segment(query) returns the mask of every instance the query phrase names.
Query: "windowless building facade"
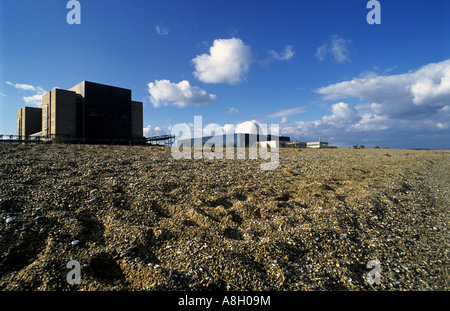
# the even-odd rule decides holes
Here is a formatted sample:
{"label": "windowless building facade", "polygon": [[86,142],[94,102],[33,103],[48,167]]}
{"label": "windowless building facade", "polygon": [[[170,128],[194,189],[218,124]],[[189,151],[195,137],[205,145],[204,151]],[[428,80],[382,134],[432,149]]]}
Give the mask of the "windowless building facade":
{"label": "windowless building facade", "polygon": [[63,140],[76,139],[84,139],[88,141],[123,140],[136,140],[143,139],[143,103],[132,100],[131,90],[90,82],[84,81],[67,90],[55,89],[43,95],[41,115],[42,123],[40,136],[44,138],[51,138],[58,137]]}

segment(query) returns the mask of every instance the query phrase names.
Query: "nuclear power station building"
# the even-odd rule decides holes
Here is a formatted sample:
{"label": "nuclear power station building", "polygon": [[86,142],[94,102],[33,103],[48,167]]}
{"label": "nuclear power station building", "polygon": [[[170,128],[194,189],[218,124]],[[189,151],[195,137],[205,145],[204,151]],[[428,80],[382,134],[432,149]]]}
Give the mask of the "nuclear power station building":
{"label": "nuclear power station building", "polygon": [[290,142],[290,137],[271,134],[266,129],[262,129],[256,121],[247,121],[235,126],[237,127],[230,132],[212,136],[206,136],[190,137],[193,133],[182,133],[189,138],[181,138],[176,141],[176,146],[191,147],[197,146],[211,145],[218,147],[251,147],[263,144],[264,146],[268,145],[271,147],[285,147],[286,144]]}
{"label": "nuclear power station building", "polygon": [[17,135],[22,139],[27,137],[52,140],[57,139],[67,142],[145,142],[143,135],[143,102],[132,101],[132,90],[84,81],[67,90],[57,88],[43,95],[41,108],[32,108],[28,107],[22,108],[17,112]]}

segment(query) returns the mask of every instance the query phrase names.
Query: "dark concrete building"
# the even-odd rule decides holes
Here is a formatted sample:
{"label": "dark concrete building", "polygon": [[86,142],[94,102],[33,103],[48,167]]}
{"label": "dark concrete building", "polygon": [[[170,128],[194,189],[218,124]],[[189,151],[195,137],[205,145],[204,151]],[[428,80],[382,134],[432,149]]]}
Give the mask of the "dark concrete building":
{"label": "dark concrete building", "polygon": [[20,139],[24,139],[29,136],[37,132],[41,131],[42,119],[42,112],[40,108],[26,107],[17,110],[17,125],[16,129],[17,135]]}
{"label": "dark concrete building", "polygon": [[67,90],[55,89],[43,95],[42,110],[42,124],[38,134],[33,135],[48,139],[57,138],[67,141],[135,141],[143,140],[143,102],[132,101],[132,90],[84,81]]}

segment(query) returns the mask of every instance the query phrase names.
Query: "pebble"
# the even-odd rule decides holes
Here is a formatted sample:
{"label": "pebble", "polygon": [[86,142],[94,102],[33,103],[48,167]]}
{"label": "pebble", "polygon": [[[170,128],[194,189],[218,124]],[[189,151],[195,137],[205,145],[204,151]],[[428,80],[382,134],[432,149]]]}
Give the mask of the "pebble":
{"label": "pebble", "polygon": [[[333,290],[416,290],[421,289],[448,290],[446,258],[449,246],[446,204],[435,204],[433,193],[420,185],[436,178],[426,175],[434,166],[411,160],[411,156],[434,159],[441,167],[442,181],[436,180],[440,184],[445,183],[446,161],[437,159],[437,151],[421,152],[409,151],[408,159],[399,151],[391,150],[389,159],[372,150],[282,150],[280,154],[280,169],[261,172],[259,161],[204,161],[176,160],[169,168],[170,150],[164,149],[128,146],[60,146],[52,151],[53,146],[32,146],[36,151],[22,155],[30,163],[27,178],[40,181],[17,186],[24,173],[20,165],[13,170],[21,146],[12,149],[13,158],[0,148],[0,165],[12,172],[0,181],[0,193],[14,193],[18,200],[0,199],[0,233],[4,238],[4,253],[0,255],[0,263],[9,255],[24,254],[24,263],[34,260],[33,269],[17,266],[5,271],[2,277],[4,289],[57,289],[61,287],[60,279],[51,276],[56,263],[65,263],[67,246],[83,265],[82,274],[88,280],[91,267],[103,267],[108,280],[93,277],[77,288],[107,290],[114,284],[117,290],[161,289],[166,290],[210,289],[253,290],[299,290],[304,289]],[[364,280],[371,268],[366,267],[368,260],[380,259],[382,284],[370,286]],[[290,168],[295,174],[284,174],[284,168]],[[58,152],[58,156],[49,162],[49,156]],[[409,188],[407,192],[402,187],[406,180]],[[117,157],[123,162],[129,165],[118,165]],[[227,234],[223,232],[239,232],[241,235]],[[422,180],[414,177],[420,172]],[[74,165],[66,165],[66,158]]]}

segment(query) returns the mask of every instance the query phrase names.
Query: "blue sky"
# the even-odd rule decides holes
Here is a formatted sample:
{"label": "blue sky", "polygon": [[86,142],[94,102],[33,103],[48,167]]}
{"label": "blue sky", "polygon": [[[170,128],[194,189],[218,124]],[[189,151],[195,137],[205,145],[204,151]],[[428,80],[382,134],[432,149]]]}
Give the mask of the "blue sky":
{"label": "blue sky", "polygon": [[381,24],[369,25],[365,19],[369,11],[366,0],[265,1],[246,0],[170,1],[133,0],[127,1],[81,0],[81,24],[69,25],[66,21],[68,1],[42,0],[36,1],[0,0],[0,134],[15,134],[15,113],[21,107],[39,105],[41,94],[56,87],[67,89],[85,80],[127,88],[133,90],[133,100],[144,101],[144,125],[146,135],[169,133],[174,124],[193,123],[196,115],[203,116],[203,126],[212,123],[223,125],[255,120],[264,124],[280,123],[281,132],[294,140],[309,141],[326,138],[330,144],[345,148],[357,144],[387,146],[394,148],[450,148],[450,3],[445,0],[381,0]]}

